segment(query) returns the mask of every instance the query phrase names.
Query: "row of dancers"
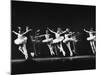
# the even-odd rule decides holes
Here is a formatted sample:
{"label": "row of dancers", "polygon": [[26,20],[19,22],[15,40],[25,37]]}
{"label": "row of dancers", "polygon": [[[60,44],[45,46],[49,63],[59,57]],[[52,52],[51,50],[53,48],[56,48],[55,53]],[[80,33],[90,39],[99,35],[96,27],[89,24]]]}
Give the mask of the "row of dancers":
{"label": "row of dancers", "polygon": [[[63,31],[62,30],[61,28],[57,28],[57,31],[54,31],[48,28],[47,28],[44,34],[40,35],[36,35],[33,37],[34,36],[30,36],[33,43],[34,42],[40,42],[38,39],[39,38],[45,37],[45,39],[41,41],[42,43],[46,43],[47,47],[48,46],[51,56],[56,55],[56,52],[54,52],[55,49],[55,51],[59,50],[62,54],[64,56],[66,56],[66,52],[64,51],[63,46],[62,44],[64,43],[67,47],[70,53],[70,56],[73,56],[73,53],[75,53],[75,43],[79,41],[76,39],[76,37],[75,32],[71,32],[69,28],[65,28],[67,29]],[[28,28],[30,27],[26,27],[26,31],[22,33],[21,27],[18,27],[19,31],[18,32],[12,31],[13,33],[17,35],[17,37],[14,41],[15,44],[19,46],[18,48],[19,48],[18,50],[22,52],[25,57],[25,59],[28,59],[28,54],[26,46],[28,38],[28,37],[25,36],[25,34],[33,30]],[[91,42],[90,43],[93,54],[95,54],[95,52],[96,46],[95,48],[96,37],[95,33],[97,32],[93,31],[92,27],[90,30],[91,31],[87,31],[85,28],[84,31],[89,34],[89,37],[87,37],[87,40]],[[34,52],[31,52],[31,56],[34,57],[36,54],[36,50],[34,45]],[[49,32],[53,33],[55,36],[55,38],[50,37],[51,35]],[[72,51],[71,45],[71,41],[73,44],[73,49]],[[37,30],[37,32],[40,32],[40,30]]]}

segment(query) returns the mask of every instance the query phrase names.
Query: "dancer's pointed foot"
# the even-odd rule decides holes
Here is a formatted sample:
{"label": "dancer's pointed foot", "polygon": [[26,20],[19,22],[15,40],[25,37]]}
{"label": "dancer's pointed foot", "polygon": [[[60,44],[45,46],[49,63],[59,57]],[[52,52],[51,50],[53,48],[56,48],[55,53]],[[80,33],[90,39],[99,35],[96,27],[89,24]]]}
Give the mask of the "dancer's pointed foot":
{"label": "dancer's pointed foot", "polygon": [[74,54],[72,55],[77,55],[78,54],[74,49],[73,52]]}
{"label": "dancer's pointed foot", "polygon": [[28,59],[28,55],[25,55],[25,59],[27,60]]}
{"label": "dancer's pointed foot", "polygon": [[97,54],[96,53],[93,49],[93,55]]}
{"label": "dancer's pointed foot", "polygon": [[51,53],[52,56],[55,55],[55,54],[52,50]]}
{"label": "dancer's pointed foot", "polygon": [[66,54],[63,50],[63,53],[62,51],[64,57]]}
{"label": "dancer's pointed foot", "polygon": [[70,56],[73,56],[73,53],[70,53]]}

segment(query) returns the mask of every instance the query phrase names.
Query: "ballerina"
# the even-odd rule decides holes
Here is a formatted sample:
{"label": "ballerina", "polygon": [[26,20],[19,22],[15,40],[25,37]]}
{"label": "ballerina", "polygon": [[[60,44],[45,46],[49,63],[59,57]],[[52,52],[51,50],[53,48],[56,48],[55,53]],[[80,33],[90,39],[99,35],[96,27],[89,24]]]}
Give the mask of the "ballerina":
{"label": "ballerina", "polygon": [[39,43],[40,43],[40,41],[37,36],[39,36],[40,32],[39,34],[40,30],[39,28],[38,31],[37,29],[34,36],[30,36],[31,39],[33,43],[33,46],[34,52],[32,52],[30,53],[32,57],[39,55],[38,54],[36,48],[36,44]]}
{"label": "ballerina", "polygon": [[[67,30],[68,34],[66,34],[64,35],[65,39],[64,38],[63,43],[65,43],[68,48],[69,52],[70,52],[70,56],[73,56],[73,52],[75,52],[75,48],[74,43],[73,44],[74,50],[71,49],[71,41],[74,42],[78,42],[77,41],[74,36],[73,38],[71,35],[75,33],[76,32],[70,32],[68,28]],[[69,37],[70,35],[72,37]]]}
{"label": "ballerina", "polygon": [[29,58],[28,57],[28,55],[26,47],[27,39],[29,39],[25,36],[24,35],[30,31],[32,30],[27,28],[29,27],[26,27],[26,32],[22,33],[21,32],[21,27],[18,27],[19,30],[18,33],[14,31],[12,31],[13,33],[17,35],[17,39],[14,40],[14,43],[19,46],[19,51],[20,51],[25,55],[25,59]]}
{"label": "ballerina", "polygon": [[85,32],[89,34],[89,37],[87,37],[87,40],[91,42],[90,43],[92,50],[93,54],[95,54],[95,51],[96,47],[95,46],[96,36],[93,34],[97,32],[93,31],[93,28],[91,28],[90,31],[88,31],[84,29]]}
{"label": "ballerina", "polygon": [[75,44],[76,46],[76,44],[79,40],[77,38],[78,35],[79,37],[80,33],[78,32],[73,34],[72,33],[71,37],[73,40],[72,39],[73,50],[72,50],[74,54],[77,54]]}
{"label": "ballerina", "polygon": [[63,34],[67,31],[67,29],[64,31],[61,30],[61,28],[57,28],[57,32],[55,32],[48,28],[49,31],[53,33],[54,33],[56,38],[54,39],[52,43],[55,44],[57,44],[57,48],[60,49],[60,53],[61,51],[64,57],[66,54],[63,48],[62,43],[62,42],[64,38],[64,37],[60,35]]}
{"label": "ballerina", "polygon": [[42,35],[37,36],[40,37],[45,37],[45,40],[42,40],[43,43],[47,43],[48,49],[49,47],[50,53],[51,55],[55,55],[54,50],[53,52],[53,48],[51,44],[51,43],[53,40],[53,38],[50,38],[50,33],[49,35],[48,30],[46,30],[46,33]]}

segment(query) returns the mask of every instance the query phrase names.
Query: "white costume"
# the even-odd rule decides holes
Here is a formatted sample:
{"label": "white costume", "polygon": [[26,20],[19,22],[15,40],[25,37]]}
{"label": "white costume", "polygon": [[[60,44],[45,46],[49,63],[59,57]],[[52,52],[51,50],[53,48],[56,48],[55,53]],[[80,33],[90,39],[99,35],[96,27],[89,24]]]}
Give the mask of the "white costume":
{"label": "white costume", "polygon": [[77,42],[76,38],[72,36],[73,37],[70,37],[68,36],[73,34],[74,33],[70,34],[66,34],[63,36],[65,36],[65,40],[64,38],[63,43],[65,43],[69,41]]}
{"label": "white costume", "polygon": [[70,41],[74,41],[75,40],[71,37],[68,36],[73,34],[71,33],[72,34],[68,33],[70,34],[65,34],[65,40],[64,38],[63,43],[66,43],[67,48],[68,47],[70,54],[70,56],[73,56],[73,53],[70,46]]}
{"label": "white costume", "polygon": [[49,47],[50,53],[51,55],[55,55],[54,51],[53,53],[53,47],[52,49],[51,43],[53,40],[54,39],[49,37],[50,35],[49,33],[48,35],[48,31],[46,34],[38,36],[39,37],[43,37],[43,36],[47,39],[42,40],[43,43],[47,43],[48,49]]}
{"label": "white costume", "polygon": [[64,38],[63,36],[59,36],[61,35],[57,33],[55,33],[56,39],[54,39],[52,43],[55,43],[53,44],[57,43],[62,42]]}
{"label": "white costume", "polygon": [[52,44],[57,44],[58,50],[59,48],[61,53],[62,51],[64,57],[66,54],[64,50],[62,44],[62,40],[63,42],[64,37],[60,35],[66,32],[66,30],[62,32],[59,33],[59,31],[55,32],[51,30],[48,28],[50,32],[54,33],[56,38],[56,39],[53,40]]}
{"label": "white costume", "polygon": [[[29,58],[28,57],[27,48],[26,50],[27,37],[24,36],[24,34],[25,34],[30,31],[32,31],[27,29],[29,28],[26,28],[26,32],[25,32],[21,34],[19,30],[19,33],[18,33],[14,31],[11,31],[17,35],[17,39],[15,40],[14,41],[15,44],[18,45],[19,45],[19,50],[25,55],[25,59]],[[21,45],[22,43],[22,47]]]}
{"label": "white costume", "polygon": [[90,43],[92,50],[93,54],[95,54],[95,49],[96,49],[94,41],[95,43],[96,39],[96,36],[92,34],[96,32],[92,30],[93,31],[88,31],[84,29],[84,31],[88,33],[89,35],[89,37],[87,37],[87,40],[91,42]]}
{"label": "white costume", "polygon": [[19,34],[18,33],[18,38],[13,42],[17,45],[19,45],[25,42],[26,42],[27,38],[28,37],[23,36]]}

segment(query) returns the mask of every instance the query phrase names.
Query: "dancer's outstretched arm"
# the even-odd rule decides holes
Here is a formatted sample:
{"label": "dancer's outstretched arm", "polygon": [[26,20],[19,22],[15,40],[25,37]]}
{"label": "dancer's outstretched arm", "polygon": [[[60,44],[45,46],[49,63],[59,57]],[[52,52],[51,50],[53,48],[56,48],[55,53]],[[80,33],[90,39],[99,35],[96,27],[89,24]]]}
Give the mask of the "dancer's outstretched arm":
{"label": "dancer's outstretched arm", "polygon": [[69,32],[69,35],[71,35],[75,33],[76,32]]}
{"label": "dancer's outstretched arm", "polygon": [[59,34],[62,34],[66,33],[68,29],[66,27],[66,30]]}
{"label": "dancer's outstretched arm", "polygon": [[46,35],[44,34],[42,35],[36,36],[39,37],[44,37]]}
{"label": "dancer's outstretched arm", "polygon": [[91,32],[84,29],[85,32],[89,33]]}
{"label": "dancer's outstretched arm", "polygon": [[49,31],[55,34],[57,32],[55,32],[48,28]]}
{"label": "dancer's outstretched arm", "polygon": [[20,34],[14,31],[12,31],[12,32],[17,35]]}
{"label": "dancer's outstretched arm", "polygon": [[22,34],[23,35],[24,35],[30,31],[32,30],[30,28],[29,30],[25,30],[27,31]]}

